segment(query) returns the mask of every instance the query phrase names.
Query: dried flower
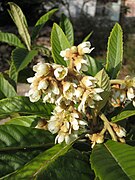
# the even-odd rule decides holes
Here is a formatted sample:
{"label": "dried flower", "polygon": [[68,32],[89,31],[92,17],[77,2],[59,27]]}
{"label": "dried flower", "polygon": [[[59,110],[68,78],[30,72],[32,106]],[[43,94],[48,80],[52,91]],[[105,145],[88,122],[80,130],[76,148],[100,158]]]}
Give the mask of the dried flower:
{"label": "dried flower", "polygon": [[86,138],[87,136],[91,141],[92,145],[91,148],[92,148],[97,144],[95,143],[100,144],[104,142],[104,135],[103,135],[99,133],[97,133],[90,135],[91,134],[86,134]]}

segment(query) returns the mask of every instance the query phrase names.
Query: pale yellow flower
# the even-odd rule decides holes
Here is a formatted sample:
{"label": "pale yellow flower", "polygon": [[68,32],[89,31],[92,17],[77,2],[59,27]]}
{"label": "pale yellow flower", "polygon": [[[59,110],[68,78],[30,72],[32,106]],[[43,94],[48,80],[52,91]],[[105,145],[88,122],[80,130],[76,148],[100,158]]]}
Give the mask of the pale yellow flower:
{"label": "pale yellow flower", "polygon": [[95,77],[89,76],[84,76],[81,81],[81,82],[84,87],[90,89],[88,88],[95,87],[96,86],[97,80]]}
{"label": "pale yellow flower", "polygon": [[87,42],[84,42],[80,44],[77,46],[79,55],[82,56],[82,55],[91,53],[91,51],[95,48],[91,48],[90,50],[91,44],[88,40]]}
{"label": "pale yellow flower", "polygon": [[111,126],[112,124],[113,129],[119,138],[126,137],[126,130],[122,127],[120,125],[114,124],[112,122]]}
{"label": "pale yellow flower", "polygon": [[68,49],[63,50],[60,52],[60,56],[64,57],[65,62],[66,61],[69,60],[70,55],[71,51],[70,53],[70,48],[66,48]]}
{"label": "pale yellow flower", "polygon": [[135,101],[134,103],[135,99],[135,77],[131,78],[130,76],[126,76],[125,78],[125,82],[120,86],[120,89],[124,89],[127,93],[127,98],[128,100],[133,102],[133,106],[135,106]]}
{"label": "pale yellow flower", "polygon": [[67,110],[65,110],[59,107],[57,107],[54,109],[53,116],[52,115],[49,122],[48,120],[48,130],[54,134],[57,133],[59,134],[56,137],[55,142],[62,143],[65,139],[66,143],[69,143],[71,140],[72,139],[77,137],[78,135],[78,131],[80,127],[83,127],[88,124],[86,122],[79,119],[79,112],[75,111],[76,112],[71,112]]}
{"label": "pale yellow flower", "polygon": [[74,66],[77,71],[77,72],[84,71],[88,71],[88,68],[89,62],[86,58],[85,60],[83,56],[77,56],[74,60]]}
{"label": "pale yellow flower", "polygon": [[73,100],[75,95],[75,88],[78,86],[74,83],[66,82],[63,82],[63,96],[68,100]]}
{"label": "pale yellow flower", "polygon": [[50,67],[52,67],[47,63],[39,62],[38,64],[33,66],[33,71],[37,72],[35,74],[35,76],[44,76],[48,75],[50,71]]}
{"label": "pale yellow flower", "polygon": [[40,99],[41,95],[41,92],[35,89],[30,89],[28,93],[28,95],[30,99],[31,102],[36,102]]}
{"label": "pale yellow flower", "polygon": [[54,75],[57,80],[61,81],[62,80],[67,76],[68,72],[68,68],[67,68],[63,66],[61,66],[57,67],[54,71]]}

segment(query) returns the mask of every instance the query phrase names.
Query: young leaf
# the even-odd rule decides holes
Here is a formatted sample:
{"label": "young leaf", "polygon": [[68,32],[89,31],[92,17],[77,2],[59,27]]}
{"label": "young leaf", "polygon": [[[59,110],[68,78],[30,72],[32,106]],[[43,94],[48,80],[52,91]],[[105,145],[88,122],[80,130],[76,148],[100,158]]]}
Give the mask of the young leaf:
{"label": "young leaf", "polygon": [[53,58],[55,62],[55,63],[60,64],[66,66],[66,62],[64,61],[63,57],[60,56],[60,52],[63,50],[65,50],[65,49],[70,47],[70,44],[67,39],[64,33],[60,27],[55,23],[54,23],[51,34],[51,40],[52,52]]}
{"label": "young leaf", "polygon": [[12,46],[20,47],[21,48],[25,48],[25,47],[21,42],[20,40],[15,34],[9,33],[0,32],[0,41],[6,43],[7,43]]}
{"label": "young leaf", "polygon": [[6,97],[13,97],[17,95],[16,91],[15,90],[11,84],[7,81],[1,73],[0,74],[0,92],[2,92],[2,94]]}
{"label": "young leaf", "polygon": [[32,40],[34,40],[38,34],[45,24],[57,10],[58,9],[53,9],[47,12],[47,13],[40,17],[40,18],[36,23],[34,28],[32,32]]}
{"label": "young leaf", "polygon": [[18,29],[18,31],[22,39],[26,45],[29,51],[31,48],[31,41],[30,36],[28,31],[28,27],[26,19],[22,11],[19,6],[18,6],[14,3],[13,2],[9,2],[10,10],[8,10],[9,13],[11,17],[16,25]]}
{"label": "young leaf", "polygon": [[30,102],[29,98],[27,97],[21,97],[17,96],[17,97],[8,98],[1,100],[0,101],[0,115],[4,115],[6,114],[8,115],[14,113],[21,113],[26,114],[39,115],[45,117],[43,118],[47,118],[51,116],[51,113],[53,109],[53,105],[49,104],[45,104],[40,101],[39,101],[35,103]]}
{"label": "young leaf", "polygon": [[50,148],[54,143],[54,136],[49,132],[48,131],[31,128],[20,126],[9,124],[11,125],[1,125],[0,128],[0,155],[1,159],[0,172],[0,177],[10,173],[21,167],[28,162],[33,158],[42,152],[46,149]]}
{"label": "young leaf", "polygon": [[91,157],[91,162],[92,168],[99,179],[110,180],[119,179],[126,180],[130,179],[134,179],[135,175],[135,152],[134,147],[129,146],[129,145],[116,142],[112,141],[108,141],[107,143],[100,145],[98,145],[93,149]]}
{"label": "young leaf", "polygon": [[113,117],[112,118],[112,122],[117,122],[127,118],[135,115],[135,108],[131,103],[127,105],[122,111],[118,113],[119,114]]}
{"label": "young leaf", "polygon": [[103,65],[99,62],[90,56],[88,55],[86,55],[86,59],[87,58],[89,62],[88,71],[85,73],[92,76],[95,76],[103,67]]}
{"label": "young leaf", "polygon": [[104,90],[101,94],[100,92],[100,94],[103,100],[100,101],[96,103],[97,105],[98,112],[99,111],[104,107],[108,100],[108,98],[110,94],[110,90],[111,88],[109,78],[105,70],[103,69],[97,73],[95,77],[96,79],[97,77],[98,82],[98,86]]}
{"label": "young leaf", "polygon": [[13,118],[5,123],[6,124],[13,124],[27,127],[31,127],[35,121],[39,119],[38,116],[34,115],[32,116],[21,116],[14,118]]}
{"label": "young leaf", "polygon": [[60,24],[61,29],[62,29],[66,36],[71,46],[75,45],[74,44],[74,33],[72,24],[69,19],[68,17],[67,17],[63,14],[62,13]]}
{"label": "young leaf", "polygon": [[123,35],[122,30],[119,24],[117,22],[114,27],[115,28],[113,28],[108,41],[107,56],[106,69],[111,79],[115,79],[117,76],[119,72],[120,68],[122,64],[123,56]]}
{"label": "young leaf", "polygon": [[12,55],[11,57],[17,72],[18,72],[24,69],[32,60],[38,53],[38,51],[34,50],[29,51],[26,49],[20,48],[16,48],[16,49],[12,51]]}
{"label": "young leaf", "polygon": [[93,32],[94,31],[90,32],[84,39],[83,42],[84,42],[88,41],[91,36]]}
{"label": "young leaf", "polygon": [[[47,171],[47,168],[52,165],[54,161],[55,161],[61,156],[67,153],[67,151],[71,148],[71,144],[65,145],[63,142],[62,144],[58,144],[51,148],[40,154],[36,157],[33,159],[23,167],[17,171],[2,178],[2,179],[6,180],[7,179],[36,179],[39,177],[37,176],[41,174],[45,171]],[[43,176],[42,178],[39,179],[43,179]]]}

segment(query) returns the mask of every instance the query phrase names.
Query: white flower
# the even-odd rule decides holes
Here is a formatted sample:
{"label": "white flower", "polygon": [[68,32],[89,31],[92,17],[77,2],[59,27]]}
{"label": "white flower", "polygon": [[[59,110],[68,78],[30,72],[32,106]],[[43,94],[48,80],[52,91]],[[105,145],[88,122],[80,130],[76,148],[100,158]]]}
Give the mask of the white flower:
{"label": "white flower", "polygon": [[60,52],[60,56],[64,57],[65,62],[66,61],[69,60],[70,54],[70,49],[68,48]]}
{"label": "white flower", "polygon": [[64,97],[68,100],[73,100],[73,98],[75,94],[75,89],[77,86],[75,83],[65,82],[63,84],[63,93]]}
{"label": "white flower", "polygon": [[86,122],[79,119],[79,112],[75,111],[76,112],[71,112],[67,110],[65,110],[57,106],[54,110],[53,113],[53,117],[52,115],[49,122],[48,120],[48,130],[54,134],[57,133],[59,134],[56,137],[55,142],[62,143],[65,139],[66,143],[69,143],[71,140],[72,139],[77,137],[78,135],[78,131],[80,127],[83,127],[88,124]]}
{"label": "white flower", "polygon": [[118,131],[115,131],[118,137],[123,138],[121,137],[126,137],[126,130],[125,129],[121,127]]}
{"label": "white flower", "polygon": [[112,124],[114,123],[110,124],[112,125],[113,129],[119,138],[126,137],[126,130],[122,127],[116,124]]}
{"label": "white flower", "polygon": [[55,76],[57,80],[61,81],[62,80],[67,76],[68,72],[68,68],[61,66],[60,66],[54,70],[54,76]]}
{"label": "white flower", "polygon": [[81,98],[85,90],[83,89],[85,88],[79,87],[78,86],[76,90],[75,88],[75,93],[76,101],[78,102]]}
{"label": "white flower", "polygon": [[131,87],[129,87],[127,91],[127,97],[131,102],[132,100],[132,98],[133,100],[135,96],[134,89]]}
{"label": "white flower", "polygon": [[38,90],[42,90],[40,89],[46,90],[49,84],[47,80],[43,79],[39,82],[38,86]]}
{"label": "white flower", "polygon": [[135,98],[133,101],[133,105],[135,108]]}
{"label": "white flower", "polygon": [[90,42],[86,41],[88,42],[84,42],[80,44],[77,46],[79,55],[89,54],[94,48],[91,48],[90,50],[91,45]]}
{"label": "white flower", "polygon": [[88,69],[89,62],[86,58],[85,60],[83,56],[77,56],[74,61],[74,65],[77,71],[78,72],[83,71],[87,71]]}
{"label": "white flower", "polygon": [[78,111],[81,112],[85,113],[86,109],[87,106],[91,108],[95,108],[95,101],[99,101],[102,100],[101,96],[98,94],[96,94],[104,91],[100,88],[92,88],[94,89],[86,90],[83,94],[81,100],[81,101],[78,107]]}
{"label": "white flower", "polygon": [[41,95],[40,91],[39,91],[35,89],[30,89],[29,93],[28,91],[28,95],[29,97],[31,102],[36,102],[40,99]]}
{"label": "white flower", "polygon": [[38,76],[43,76],[44,75],[45,76],[49,74],[50,70],[50,65],[47,63],[39,62],[38,64],[33,66],[33,71],[37,72],[36,73],[35,75]]}
{"label": "white flower", "polygon": [[90,88],[93,86],[94,88],[96,83],[97,83],[97,79],[91,76],[84,76],[81,81],[83,83],[81,84],[85,86],[83,87]]}
{"label": "white flower", "polygon": [[61,131],[60,131],[56,137],[55,139],[55,143],[57,143],[58,141],[59,144],[63,142],[65,139],[66,144],[68,144],[74,140],[78,137],[78,135],[74,133],[72,134],[65,133]]}

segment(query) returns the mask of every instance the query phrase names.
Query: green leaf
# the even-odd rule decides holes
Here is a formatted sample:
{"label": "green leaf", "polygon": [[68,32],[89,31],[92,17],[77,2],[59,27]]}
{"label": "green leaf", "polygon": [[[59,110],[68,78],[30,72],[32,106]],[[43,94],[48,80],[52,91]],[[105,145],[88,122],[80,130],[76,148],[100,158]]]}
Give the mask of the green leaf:
{"label": "green leaf", "polygon": [[9,124],[11,125],[1,125],[0,128],[0,154],[1,158],[0,162],[0,176],[3,176],[12,172],[21,167],[28,162],[33,158],[42,152],[46,149],[50,148],[54,143],[54,136],[49,132],[48,131],[31,128],[20,126]]}
{"label": "green leaf", "polygon": [[122,64],[123,56],[123,35],[122,30],[119,24],[117,22],[113,28],[108,41],[107,56],[106,69],[111,79],[115,79],[117,76],[119,72],[120,68]]}
{"label": "green leaf", "polygon": [[13,118],[10,120],[5,123],[7,124],[13,124],[27,127],[31,127],[35,121],[39,119],[38,116],[34,115],[32,116],[21,116],[14,118]]}
{"label": "green leaf", "polygon": [[135,108],[131,103],[129,104],[120,112],[118,112],[118,114],[116,116],[112,117],[112,120],[111,118],[112,122],[117,122],[127,118],[135,115]]}
{"label": "green leaf", "polygon": [[40,175],[45,171],[46,171],[48,167],[52,165],[52,163],[58,159],[61,156],[67,153],[71,146],[71,144],[65,145],[63,142],[62,144],[58,144],[42,153],[33,159],[23,167],[17,171],[16,171],[10,175],[8,175],[8,176],[1,178],[5,180],[8,179],[37,179],[38,175]]}
{"label": "green leaf", "polygon": [[27,49],[19,48],[15,48],[17,49],[13,50],[12,55],[12,61],[13,61],[17,72],[21,71],[22,70],[26,67],[27,67],[27,66],[38,53],[38,51],[34,50],[28,51]]}
{"label": "green leaf", "polygon": [[18,29],[18,31],[22,39],[26,45],[29,51],[32,48],[30,48],[31,46],[31,41],[30,36],[28,31],[28,27],[26,19],[22,11],[19,6],[18,6],[14,3],[13,2],[9,2],[10,10],[8,10],[9,13],[11,17],[16,25]]}
{"label": "green leaf", "polygon": [[49,143],[53,143],[54,141],[54,136],[48,131],[43,130],[34,128],[27,127],[16,125],[11,124],[7,124],[5,125],[1,125],[0,128],[0,152],[5,151],[17,150],[25,148],[36,148],[37,146],[42,147],[39,145],[43,145]]}
{"label": "green leaf", "polygon": [[32,32],[32,40],[34,40],[38,34],[45,24],[51,17],[58,9],[53,9],[51,10],[42,16],[40,18],[36,23],[34,28]]}
{"label": "green leaf", "polygon": [[7,81],[1,73],[0,74],[0,92],[2,92],[2,94],[6,97],[13,97],[17,95],[16,91],[15,90],[11,84]]}
{"label": "green leaf", "polygon": [[88,41],[91,36],[93,32],[94,31],[90,32],[84,39],[83,42],[84,42]]}
{"label": "green leaf", "polygon": [[90,65],[88,67],[88,71],[85,73],[92,76],[95,76],[103,67],[103,65],[99,62],[90,56],[88,55],[84,56],[88,59]]}
{"label": "green leaf", "polygon": [[93,150],[92,153],[91,158],[91,162],[92,168],[95,172],[96,176],[97,176],[102,180],[112,180],[116,179],[129,180],[134,180],[135,176],[135,148],[128,145],[112,141],[108,141],[107,143],[100,145],[96,145]]}
{"label": "green leaf", "polygon": [[18,96],[16,97],[8,98],[1,100],[0,101],[0,115],[4,115],[6,114],[10,115],[12,113],[17,113],[30,114],[44,116],[44,118],[49,118],[51,115],[52,110],[53,112],[53,106],[50,104],[45,103],[47,104],[45,104],[40,101],[34,103],[30,102],[29,98],[27,97],[22,97]]}
{"label": "green leaf", "polygon": [[21,42],[20,40],[15,34],[9,33],[0,32],[0,41],[6,43],[7,43],[12,46],[20,47],[21,48],[25,48],[25,47]]}
{"label": "green leaf", "polygon": [[65,49],[70,47],[70,43],[68,42],[67,38],[61,28],[55,23],[54,23],[51,34],[51,40],[52,52],[53,58],[55,63],[60,64],[66,66],[66,62],[64,61],[63,57],[60,56],[60,52],[63,50],[65,50]]}
{"label": "green leaf", "polygon": [[75,45],[74,44],[74,33],[72,24],[68,17],[66,17],[63,13],[61,16],[60,26],[63,31],[65,34],[71,46]]}
{"label": "green leaf", "polygon": [[44,46],[40,45],[35,45],[34,44],[33,49],[36,50],[42,54],[42,55],[50,58],[51,56],[51,50],[48,48]]}
{"label": "green leaf", "polygon": [[104,91],[101,93],[100,94],[103,100],[100,101],[96,103],[98,111],[99,111],[104,107],[108,100],[110,93],[111,88],[110,83],[109,77],[108,76],[105,70],[103,69],[97,73],[95,77],[96,79],[97,77],[98,82],[99,83],[97,83],[99,87],[103,89]]}
{"label": "green leaf", "polygon": [[84,180],[92,180],[94,179],[93,174],[90,168],[89,161],[89,157],[88,153],[84,152],[77,151],[77,150],[72,149],[64,155],[59,157],[58,159],[54,161],[52,165],[47,168],[47,170],[46,170],[37,177],[38,180],[45,178],[43,179],[55,180],[53,179],[58,180],[62,179],[67,180],[71,179],[75,180],[77,179]]}
{"label": "green leaf", "polygon": [[13,60],[11,60],[11,64],[9,70],[9,77],[16,83],[17,83],[18,77],[18,71],[17,73],[16,68],[14,64]]}

